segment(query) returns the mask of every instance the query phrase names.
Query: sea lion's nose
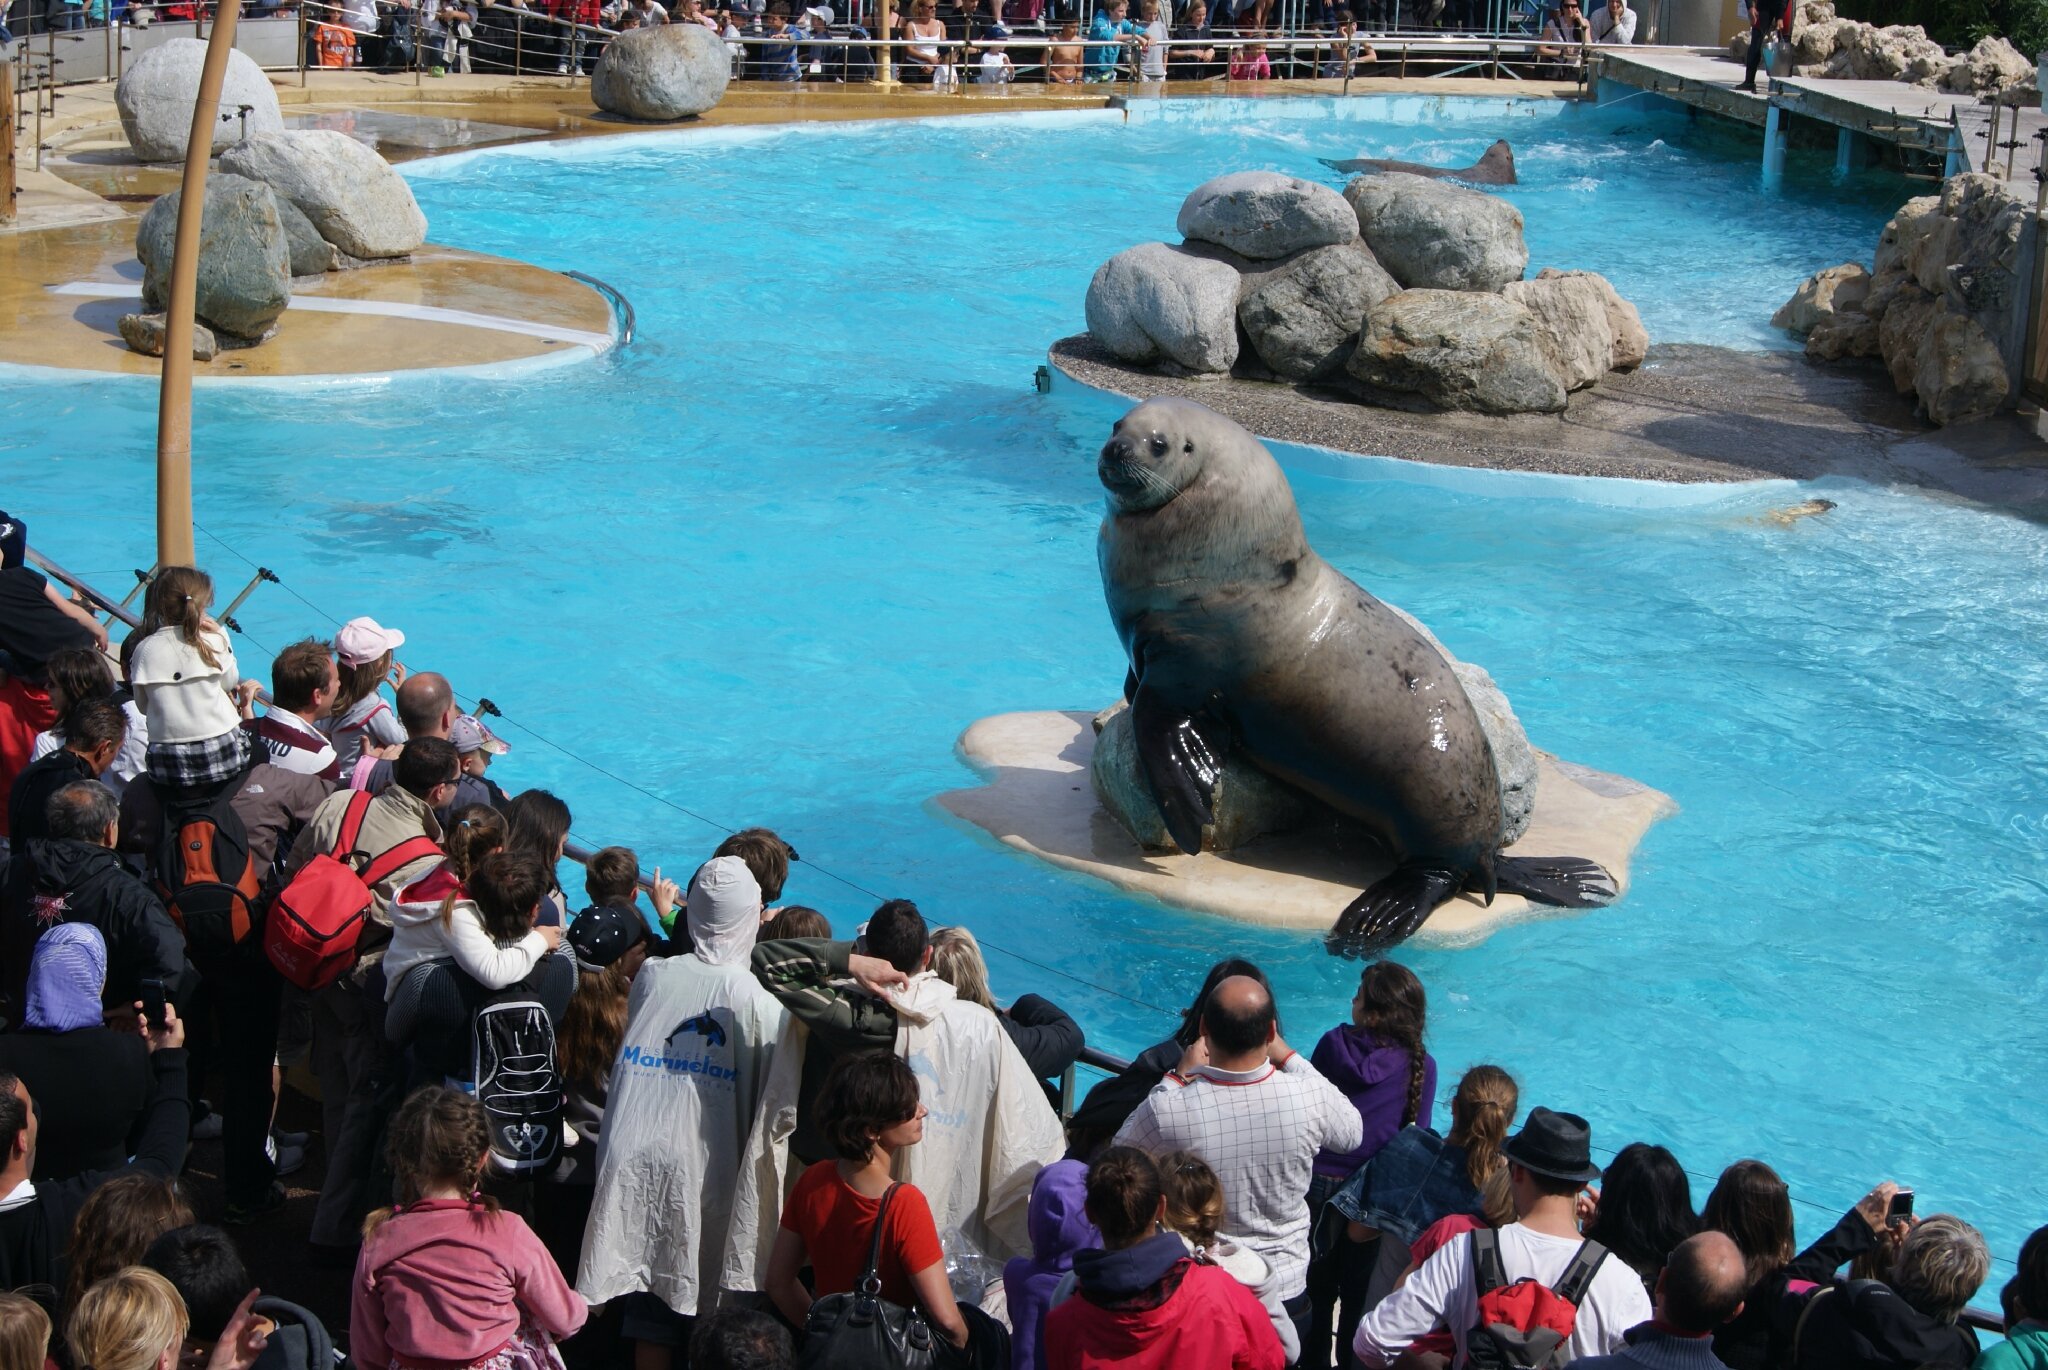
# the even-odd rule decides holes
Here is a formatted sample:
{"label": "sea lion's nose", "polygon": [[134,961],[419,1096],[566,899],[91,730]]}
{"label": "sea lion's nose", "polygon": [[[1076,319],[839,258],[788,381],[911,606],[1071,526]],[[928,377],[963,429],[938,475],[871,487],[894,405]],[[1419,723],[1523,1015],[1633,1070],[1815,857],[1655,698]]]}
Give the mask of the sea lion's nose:
{"label": "sea lion's nose", "polygon": [[1111,438],[1104,446],[1101,453],[1102,460],[1117,462],[1129,462],[1135,457],[1135,446],[1129,438],[1119,434]]}

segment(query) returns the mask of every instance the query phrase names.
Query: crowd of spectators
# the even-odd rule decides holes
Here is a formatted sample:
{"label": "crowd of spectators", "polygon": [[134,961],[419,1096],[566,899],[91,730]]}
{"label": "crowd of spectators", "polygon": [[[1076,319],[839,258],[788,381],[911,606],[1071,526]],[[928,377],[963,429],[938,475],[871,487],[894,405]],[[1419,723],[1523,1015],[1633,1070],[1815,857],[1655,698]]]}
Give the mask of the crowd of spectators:
{"label": "crowd of spectators", "polygon": [[[0,956],[0,1370],[54,1361],[82,1370],[329,1366],[336,1332],[361,1367],[473,1366],[504,1370],[618,1362],[628,1341],[637,1370],[840,1363],[878,1325],[862,1301],[933,1339],[941,1364],[995,1367],[1668,1366],[1762,1370],[1944,1366],[2013,1370],[2048,1363],[2048,1229],[2028,1239],[2003,1299],[2008,1339],[1985,1350],[1961,1315],[1990,1269],[1984,1239],[1961,1217],[1913,1214],[1909,1194],[1887,1181],[1800,1251],[1786,1184],[1761,1160],[1736,1161],[1696,1210],[1687,1172],[1664,1147],[1632,1142],[1601,1170],[1585,1118],[1523,1100],[1508,1071],[1482,1063],[1457,1078],[1441,1133],[1425,985],[1391,960],[1365,966],[1347,1020],[1295,1051],[1265,974],[1238,958],[1215,964],[1174,1031],[1060,1117],[1052,1084],[1082,1052],[1081,1028],[1036,995],[1000,1007],[975,937],[892,898],[843,939],[819,910],[780,902],[797,853],[767,828],[734,832],[680,886],[618,846],[586,859],[581,910],[558,883],[570,811],[545,790],[506,795],[488,771],[508,751],[438,673],[398,665],[404,635],[364,617],[276,654],[265,711],[210,606],[212,582],[192,567],[159,570],[113,670],[99,625],[24,564],[20,522],[0,515],[0,780],[7,792]],[[266,1270],[261,1298],[228,1230],[202,1224],[180,1179],[192,1139],[219,1138],[225,1228],[283,1222],[281,1179],[312,1142],[274,1129],[278,1070],[307,1061],[319,1080],[323,1164],[304,1259],[354,1270],[343,1328],[291,1302],[293,1267]],[[281,951],[335,879],[354,879],[366,909],[322,979]]]}

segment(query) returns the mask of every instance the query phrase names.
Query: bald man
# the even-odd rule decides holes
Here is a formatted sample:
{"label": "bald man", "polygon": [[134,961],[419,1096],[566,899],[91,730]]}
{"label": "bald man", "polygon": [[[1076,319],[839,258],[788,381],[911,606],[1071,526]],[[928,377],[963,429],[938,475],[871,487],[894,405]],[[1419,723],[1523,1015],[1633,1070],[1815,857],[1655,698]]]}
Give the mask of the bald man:
{"label": "bald man", "polygon": [[[451,684],[439,673],[424,671],[410,674],[396,690],[396,712],[410,739],[430,737],[448,739],[458,712]],[[456,810],[472,804],[493,805],[491,788],[483,779],[465,773],[458,783],[454,797],[447,806],[434,812],[445,828]],[[381,758],[361,773],[362,781],[357,787],[375,795],[392,784],[392,761]]]}
{"label": "bald man", "polygon": [[1363,1124],[1357,1109],[1278,1033],[1276,1008],[1265,986],[1247,975],[1222,979],[1204,1003],[1200,1034],[1177,1067],[1156,1086],[1116,1135],[1115,1144],[1137,1147],[1156,1157],[1181,1148],[1199,1154],[1220,1177],[1225,1200],[1224,1230],[1267,1261],[1271,1275],[1258,1289],[1291,1360],[1298,1358],[1311,1315],[1307,1284],[1310,1220],[1307,1196],[1317,1151],[1347,1152],[1361,1143]]}
{"label": "bald man", "polygon": [[1726,1370],[1725,1364],[1712,1353],[1712,1338],[1716,1330],[1741,1313],[1746,1289],[1745,1263],[1738,1246],[1723,1233],[1708,1230],[1674,1247],[1657,1281],[1654,1319],[1626,1332],[1627,1347],[1613,1354],[1574,1360],[1574,1370],[1643,1370],[1647,1367],[1667,1367],[1676,1370]]}

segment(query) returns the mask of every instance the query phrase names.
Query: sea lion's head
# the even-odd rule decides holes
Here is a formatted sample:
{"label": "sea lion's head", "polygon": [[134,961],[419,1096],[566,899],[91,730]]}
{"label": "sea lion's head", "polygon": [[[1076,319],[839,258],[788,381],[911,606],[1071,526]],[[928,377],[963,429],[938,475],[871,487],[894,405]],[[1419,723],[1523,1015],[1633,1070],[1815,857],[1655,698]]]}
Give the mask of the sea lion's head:
{"label": "sea lion's head", "polygon": [[1135,513],[1164,507],[1197,480],[1207,458],[1203,439],[1221,418],[1212,411],[1187,399],[1161,398],[1143,402],[1118,420],[1098,457],[1098,477],[1108,493],[1110,504],[1118,513]]}

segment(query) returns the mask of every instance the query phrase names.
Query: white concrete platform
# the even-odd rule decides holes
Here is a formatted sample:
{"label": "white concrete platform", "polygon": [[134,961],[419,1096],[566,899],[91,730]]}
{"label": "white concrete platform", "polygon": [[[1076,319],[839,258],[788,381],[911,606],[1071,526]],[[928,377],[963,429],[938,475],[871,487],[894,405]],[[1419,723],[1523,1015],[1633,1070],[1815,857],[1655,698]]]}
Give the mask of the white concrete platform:
{"label": "white concrete platform", "polygon": [[[996,715],[969,726],[957,744],[962,758],[987,778],[983,786],[938,795],[939,806],[1008,845],[1061,867],[1174,906],[1255,923],[1323,932],[1355,896],[1390,868],[1383,856],[1333,851],[1325,838],[1301,835],[1272,836],[1224,854],[1159,853],[1142,850],[1100,806],[1087,775],[1095,741],[1091,711],[1041,711]],[[1579,856],[1599,862],[1613,874],[1626,899],[1633,854],[1651,824],[1678,811],[1670,797],[1626,778],[1595,771],[1540,753],[1540,776],[1532,824],[1514,854]],[[1463,895],[1438,908],[1414,940],[1428,945],[1453,946],[1475,944],[1511,922],[1579,913],[1532,904],[1517,896],[1501,895],[1489,906]]]}

